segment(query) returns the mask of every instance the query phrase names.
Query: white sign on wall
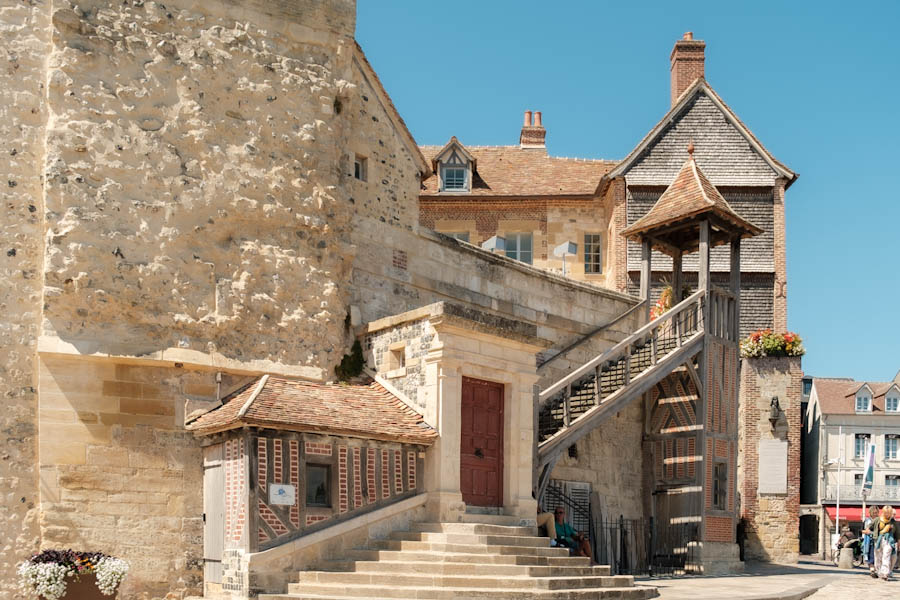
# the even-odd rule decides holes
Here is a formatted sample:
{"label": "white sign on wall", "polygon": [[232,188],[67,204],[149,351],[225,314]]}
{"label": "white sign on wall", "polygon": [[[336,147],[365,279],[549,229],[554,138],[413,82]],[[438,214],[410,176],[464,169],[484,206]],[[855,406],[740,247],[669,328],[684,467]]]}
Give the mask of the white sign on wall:
{"label": "white sign on wall", "polygon": [[776,439],[766,439],[759,442],[758,463],[758,493],[763,494],[787,494],[787,464],[788,452],[787,441]]}
{"label": "white sign on wall", "polygon": [[296,492],[295,485],[269,483],[268,487],[269,491],[269,503],[273,505],[295,505]]}

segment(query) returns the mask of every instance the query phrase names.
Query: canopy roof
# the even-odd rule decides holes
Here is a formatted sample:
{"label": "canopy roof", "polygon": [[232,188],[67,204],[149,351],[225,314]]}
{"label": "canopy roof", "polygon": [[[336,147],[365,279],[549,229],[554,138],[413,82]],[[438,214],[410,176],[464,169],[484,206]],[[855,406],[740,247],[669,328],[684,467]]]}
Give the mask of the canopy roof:
{"label": "canopy roof", "polygon": [[689,157],[676,177],[648,213],[622,232],[627,238],[637,241],[649,237],[654,248],[671,255],[677,251],[690,252],[698,249],[700,223],[704,220],[710,220],[710,246],[728,243],[736,237],[747,238],[763,233],[761,229],[739,216],[702,172],[693,157],[693,143],[688,148]]}

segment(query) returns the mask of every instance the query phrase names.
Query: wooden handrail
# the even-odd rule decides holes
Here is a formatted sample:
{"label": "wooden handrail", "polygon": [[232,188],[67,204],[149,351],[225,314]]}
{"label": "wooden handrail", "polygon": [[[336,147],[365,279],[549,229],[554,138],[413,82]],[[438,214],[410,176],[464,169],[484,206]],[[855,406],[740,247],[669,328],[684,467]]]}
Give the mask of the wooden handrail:
{"label": "wooden handrail", "polygon": [[542,362],[537,368],[539,371],[550,363],[564,355],[610,327],[616,324],[640,308],[644,307],[649,301],[645,299],[614,318],[610,321],[596,328],[564,348],[554,355]]}
{"label": "wooden handrail", "polygon": [[601,364],[622,353],[628,348],[634,344],[636,339],[657,328],[669,321],[691,306],[699,302],[706,294],[706,290],[699,290],[656,319],[648,323],[611,348],[567,375],[541,392],[538,397],[541,402],[550,397],[561,389],[584,376]]}

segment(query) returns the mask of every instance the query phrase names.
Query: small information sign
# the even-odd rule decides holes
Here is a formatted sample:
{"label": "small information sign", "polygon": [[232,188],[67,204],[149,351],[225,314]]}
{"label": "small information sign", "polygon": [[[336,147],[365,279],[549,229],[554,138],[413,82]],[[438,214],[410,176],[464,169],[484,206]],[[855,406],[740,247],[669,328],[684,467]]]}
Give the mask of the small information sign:
{"label": "small information sign", "polygon": [[294,485],[269,483],[269,503],[273,505],[295,505],[296,491]]}
{"label": "small information sign", "polygon": [[765,439],[759,441],[758,466],[758,493],[763,494],[787,494],[787,467],[788,449],[786,441],[777,439]]}

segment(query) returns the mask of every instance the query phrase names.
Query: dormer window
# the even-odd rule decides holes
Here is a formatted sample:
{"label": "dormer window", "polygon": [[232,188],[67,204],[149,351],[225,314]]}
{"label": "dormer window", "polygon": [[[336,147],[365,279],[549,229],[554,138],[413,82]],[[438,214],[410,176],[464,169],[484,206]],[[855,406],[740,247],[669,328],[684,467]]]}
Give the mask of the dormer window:
{"label": "dormer window", "polygon": [[465,167],[451,166],[442,166],[441,173],[442,185],[442,191],[468,191],[468,186],[467,170]]}
{"label": "dormer window", "polygon": [[866,390],[860,390],[856,396],[856,402],[855,409],[857,413],[864,412],[871,412],[872,408],[871,397]]}
{"label": "dormer window", "polygon": [[886,397],[885,405],[886,407],[886,412],[896,413],[900,411],[900,395],[896,394],[891,394],[889,393]]}

